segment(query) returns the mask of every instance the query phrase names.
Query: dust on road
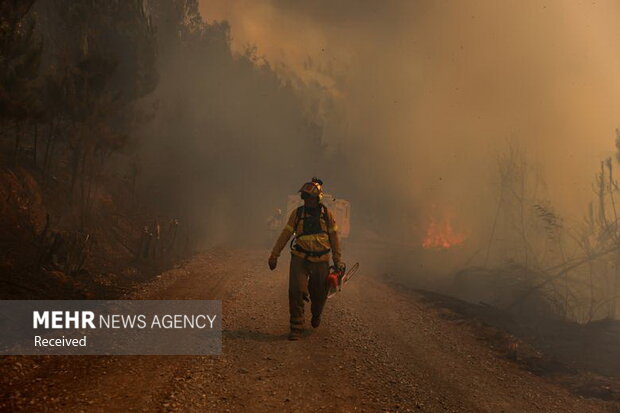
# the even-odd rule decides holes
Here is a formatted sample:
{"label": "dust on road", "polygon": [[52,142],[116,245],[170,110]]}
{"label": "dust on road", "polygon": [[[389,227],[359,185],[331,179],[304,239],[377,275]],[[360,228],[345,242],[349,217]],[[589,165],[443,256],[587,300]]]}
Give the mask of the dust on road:
{"label": "dust on road", "polygon": [[441,317],[438,310],[406,291],[400,291],[377,275],[365,272],[364,267],[342,293],[328,301],[321,326],[296,342],[287,341],[288,325],[287,282],[288,259],[282,259],[277,270],[271,273],[266,266],[267,251],[215,249],[198,255],[179,268],[163,274],[127,298],[152,299],[223,299],[223,354],[219,356],[139,356],[5,357],[1,365],[1,410],[134,411],[366,411],[445,411],[534,412],[538,411],[587,412],[605,411],[604,402],[581,399],[504,359],[478,340],[473,329]]}

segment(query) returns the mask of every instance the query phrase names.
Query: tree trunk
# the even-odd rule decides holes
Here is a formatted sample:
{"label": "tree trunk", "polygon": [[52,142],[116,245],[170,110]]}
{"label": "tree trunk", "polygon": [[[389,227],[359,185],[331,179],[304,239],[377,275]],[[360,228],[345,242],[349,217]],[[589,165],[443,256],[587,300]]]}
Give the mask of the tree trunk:
{"label": "tree trunk", "polygon": [[83,230],[86,226],[87,216],[87,209],[88,199],[89,195],[87,194],[86,189],[87,180],[90,174],[88,173],[87,164],[89,160],[89,150],[87,147],[83,152],[81,163],[80,180],[80,194],[81,216],[81,225]]}
{"label": "tree trunk", "polygon": [[20,129],[20,122],[17,120],[15,120],[15,141],[14,156],[14,160],[13,158],[14,165],[17,165],[18,155],[19,155],[20,141],[21,132]]}
{"label": "tree trunk", "polygon": [[55,126],[55,122],[53,117],[49,123],[49,128],[46,145],[44,157],[43,162],[43,179],[44,185],[47,181],[48,171],[50,162],[51,152],[53,137]]}
{"label": "tree trunk", "polygon": [[81,148],[79,144],[72,152],[71,157],[71,168],[72,172],[71,177],[71,182],[69,190],[69,199],[71,203],[73,200],[73,196],[78,175],[81,157]]}
{"label": "tree trunk", "polygon": [[34,125],[33,145],[33,158],[35,169],[37,165],[37,157],[38,147],[37,143],[38,139],[38,122],[35,122]]}
{"label": "tree trunk", "polygon": [[612,320],[616,319],[617,315],[618,296],[620,293],[620,248],[616,253],[616,263],[615,270],[613,287],[612,294],[613,294],[610,305],[609,318]]}

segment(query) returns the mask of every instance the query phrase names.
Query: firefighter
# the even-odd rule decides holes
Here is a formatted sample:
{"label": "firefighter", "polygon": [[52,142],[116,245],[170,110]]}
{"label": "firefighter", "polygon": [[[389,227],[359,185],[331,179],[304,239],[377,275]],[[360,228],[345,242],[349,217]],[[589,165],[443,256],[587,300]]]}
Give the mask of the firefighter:
{"label": "firefighter", "polygon": [[333,257],[334,266],[338,269],[342,268],[340,247],[336,223],[331,212],[321,202],[323,194],[321,179],[313,178],[311,182],[305,183],[299,191],[305,204],[292,212],[273,249],[268,261],[269,269],[276,269],[278,257],[293,233],[295,238],[291,244],[291,256],[289,280],[289,297],[290,329],[289,340],[298,340],[303,332],[304,322],[304,301],[311,300],[311,309],[312,315],[311,324],[314,329],[320,326],[321,314],[327,298],[330,253]]}

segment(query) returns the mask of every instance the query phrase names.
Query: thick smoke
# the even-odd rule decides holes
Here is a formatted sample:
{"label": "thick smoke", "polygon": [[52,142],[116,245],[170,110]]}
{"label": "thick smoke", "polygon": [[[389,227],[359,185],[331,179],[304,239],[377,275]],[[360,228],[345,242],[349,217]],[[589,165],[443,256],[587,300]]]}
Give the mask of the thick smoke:
{"label": "thick smoke", "polygon": [[[352,199],[355,211],[373,211],[375,215],[390,216],[390,234],[408,225],[419,227],[434,208],[452,210],[463,227],[476,234],[478,221],[489,222],[495,207],[497,158],[511,142],[521,147],[546,180],[548,195],[559,213],[579,218],[591,197],[591,180],[600,160],[612,154],[614,134],[618,122],[620,87],[616,73],[620,57],[620,30],[613,17],[619,15],[617,2],[582,3],[558,1],[501,2],[481,1],[453,2],[419,1],[317,1],[313,2],[212,0],[200,3],[203,16],[210,21],[226,21],[230,23],[233,48],[238,52],[250,44],[284,76],[291,73],[304,82],[306,96],[317,101],[317,89],[323,104],[312,113],[323,128],[322,140],[336,157],[327,164],[333,166],[324,177],[339,195]],[[365,219],[372,223],[373,214],[367,213]]]}
{"label": "thick smoke", "polygon": [[229,33],[227,24],[199,25],[194,31],[189,25],[167,27],[165,19],[157,20],[157,9],[166,17],[172,12],[165,9],[166,2],[153,2],[153,13],[157,23],[160,45],[159,68],[160,80],[157,90],[145,105],[154,116],[142,132],[140,170],[141,187],[167,216],[176,216],[189,225],[192,233],[206,243],[254,245],[261,244],[266,233],[266,219],[277,207],[285,208],[287,195],[294,192],[302,182],[318,171],[321,160],[320,129],[304,114],[303,103],[288,84],[276,75],[268,65],[260,62],[250,53],[234,57],[229,44]]}

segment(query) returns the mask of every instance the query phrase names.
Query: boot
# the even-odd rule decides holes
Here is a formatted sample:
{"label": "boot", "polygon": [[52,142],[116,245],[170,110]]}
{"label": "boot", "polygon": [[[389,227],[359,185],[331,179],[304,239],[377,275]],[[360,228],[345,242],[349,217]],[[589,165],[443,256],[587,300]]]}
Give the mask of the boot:
{"label": "boot", "polygon": [[311,320],[311,324],[313,328],[318,328],[320,324],[321,320],[320,316],[313,316]]}
{"label": "boot", "polygon": [[300,339],[301,337],[302,331],[298,329],[291,329],[288,338],[288,340],[292,341],[296,341]]}

